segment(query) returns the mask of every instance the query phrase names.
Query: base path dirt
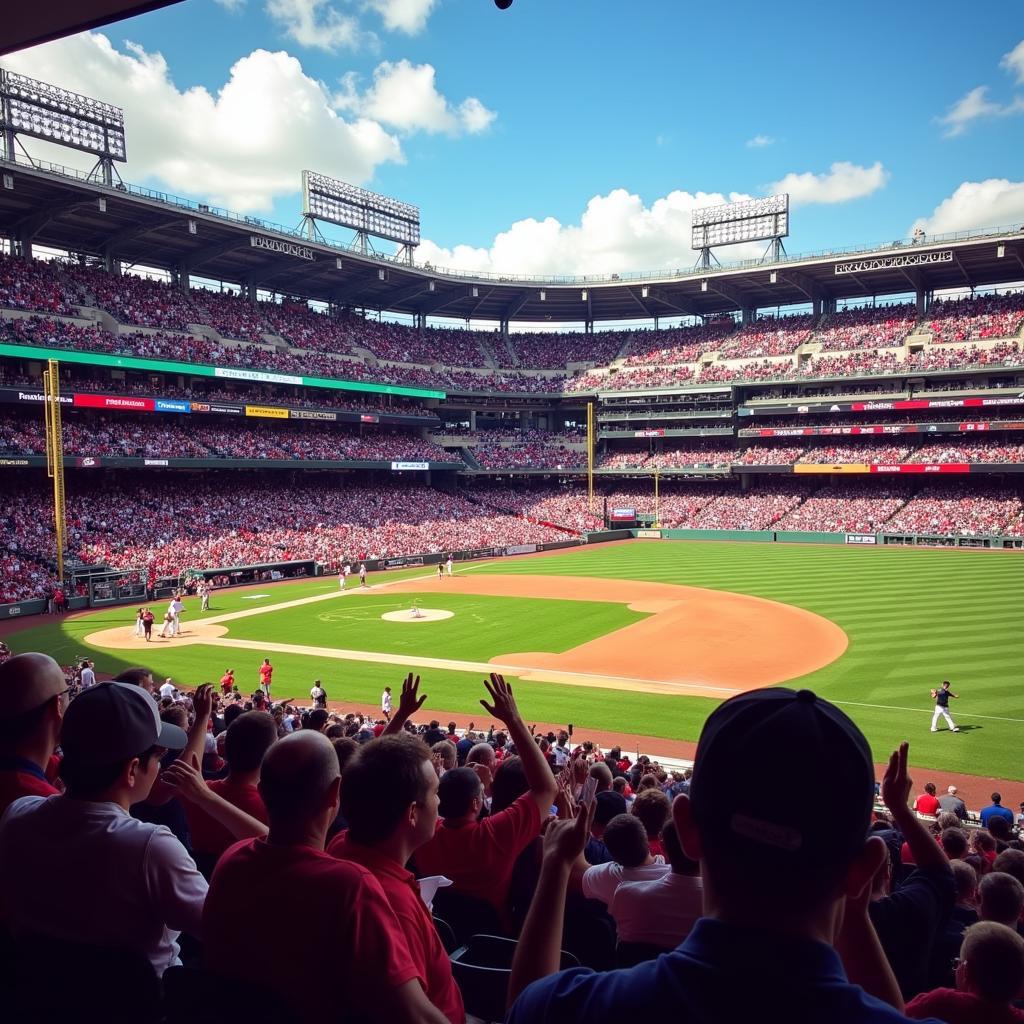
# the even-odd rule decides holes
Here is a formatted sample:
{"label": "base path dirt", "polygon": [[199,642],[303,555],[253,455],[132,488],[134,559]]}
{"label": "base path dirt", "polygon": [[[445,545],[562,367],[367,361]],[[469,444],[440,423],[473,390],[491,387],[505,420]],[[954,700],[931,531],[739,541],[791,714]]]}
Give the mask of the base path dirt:
{"label": "base path dirt", "polygon": [[628,690],[630,680],[668,684],[657,692],[681,692],[721,697],[743,690],[777,684],[810,673],[834,661],[846,650],[848,639],[844,631],[830,620],[793,606],[746,595],[671,584],[597,578],[535,575],[458,576],[437,581],[397,583],[390,587],[391,592],[431,592],[431,603],[442,603],[441,593],[625,603],[633,611],[650,613],[647,618],[559,654],[528,652],[503,653],[490,659],[495,666],[516,665],[519,678],[571,682],[580,675],[617,681]]}

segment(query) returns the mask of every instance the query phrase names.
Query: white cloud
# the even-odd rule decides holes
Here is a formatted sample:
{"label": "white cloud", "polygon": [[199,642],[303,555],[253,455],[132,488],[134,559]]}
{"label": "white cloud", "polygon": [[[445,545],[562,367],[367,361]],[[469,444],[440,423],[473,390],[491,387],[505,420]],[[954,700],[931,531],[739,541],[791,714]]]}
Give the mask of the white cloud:
{"label": "white cloud", "polygon": [[[299,61],[286,53],[257,50],[233,64],[224,85],[214,94],[200,86],[179,90],[163,57],[130,43],[125,54],[115,49],[105,35],[90,32],[6,56],[5,66],[61,86],[124,106],[128,157],[125,179],[140,182],[153,179],[172,192],[189,194],[240,212],[267,211],[277,197],[297,193],[302,167],[321,168],[346,181],[362,184],[370,180],[380,163],[403,161],[400,141],[377,121],[363,117],[344,118],[331,106],[331,98],[321,84],[305,74]],[[89,156],[29,140],[30,150],[43,158],[89,168]]]}
{"label": "white cloud", "polygon": [[935,208],[930,216],[917,218],[907,234],[912,234],[915,229],[920,228],[930,235],[979,228],[1024,224],[1024,182],[1012,182],[1006,179],[989,179],[979,182],[964,182]]}
{"label": "white cloud", "polygon": [[758,134],[747,140],[745,144],[748,148],[762,148],[770,146],[774,144],[776,140],[772,137],[764,134]]}
{"label": "white cloud", "polygon": [[382,17],[386,28],[391,31],[399,31],[412,35],[421,32],[438,0],[367,0],[368,6],[378,12]]}
{"label": "white cloud", "polygon": [[1017,84],[1024,84],[1024,39],[1009,52],[1003,56],[1000,62],[1000,66],[1015,77]]}
{"label": "white cloud", "polygon": [[955,103],[944,116],[937,120],[946,126],[944,137],[954,137],[963,133],[970,123],[981,118],[1008,116],[1019,113],[1024,113],[1024,97],[1016,97],[1009,103],[1005,105],[987,99],[988,86],[980,86],[971,90]]}
{"label": "white cloud", "polygon": [[239,11],[246,5],[246,0],[214,0],[220,6],[231,12]]}
{"label": "white cloud", "polygon": [[341,48],[354,48],[359,45],[374,45],[373,37],[363,32],[356,17],[342,13],[327,0],[267,0],[266,11],[271,18],[278,22],[288,36],[303,46],[333,52]]}
{"label": "white cloud", "polygon": [[831,204],[844,202],[870,195],[885,185],[889,174],[878,160],[869,167],[860,166],[846,161],[834,162],[827,173],[817,174],[810,172],[797,173],[791,172],[768,187],[771,194],[789,192],[793,205],[806,204]]}
{"label": "white cloud", "polygon": [[[561,274],[602,274],[661,269],[671,271],[692,267],[696,259],[691,244],[691,212],[694,208],[750,199],[749,195],[675,191],[647,206],[639,197],[622,188],[590,199],[577,224],[563,224],[553,217],[523,219],[497,235],[489,247],[456,246],[447,250],[426,239],[417,250],[417,259],[437,267],[508,274],[544,275]],[[728,259],[758,258],[764,253],[764,242],[728,247]]]}
{"label": "white cloud", "polygon": [[437,90],[435,69],[431,64],[414,65],[406,59],[396,63],[383,62],[375,69],[371,86],[361,95],[358,89],[358,78],[353,72],[342,78],[342,92],[333,99],[338,109],[362,115],[403,132],[421,131],[453,135],[483,132],[494,121],[496,114],[488,109],[476,97],[469,97],[455,107]]}

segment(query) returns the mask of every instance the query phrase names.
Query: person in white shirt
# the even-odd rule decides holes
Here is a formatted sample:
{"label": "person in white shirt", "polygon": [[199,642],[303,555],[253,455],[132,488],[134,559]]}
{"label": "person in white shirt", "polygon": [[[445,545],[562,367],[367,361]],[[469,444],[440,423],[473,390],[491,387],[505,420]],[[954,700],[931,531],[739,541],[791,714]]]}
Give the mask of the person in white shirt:
{"label": "person in white shirt", "polygon": [[622,882],[651,881],[661,878],[671,870],[662,856],[651,856],[645,828],[636,816],[629,814],[620,814],[608,821],[602,839],[614,861],[588,867],[580,857],[579,867],[584,868],[580,881],[582,895],[586,898],[599,900],[607,905],[611,904],[617,888]]}
{"label": "person in white shirt", "polygon": [[367,578],[367,570],[365,564],[361,563],[359,569],[360,586],[362,587],[367,586],[366,580]]}
{"label": "person in white shirt", "polygon": [[171,635],[176,636],[180,634],[180,615],[184,608],[183,603],[176,594],[168,608],[171,613],[173,618]]}
{"label": "person in white shirt", "polygon": [[129,816],[129,807],[147,799],[159,773],[162,753],[185,748],[188,738],[182,729],[160,720],[155,702],[144,689],[130,684],[112,683],[88,689],[70,704],[62,722],[62,776],[68,793],[48,797],[28,796],[13,802],[0,822],[0,896],[11,932],[112,947],[139,949],[145,953],[158,976],[178,961],[178,938],[182,930],[199,937],[207,884],[183,846],[166,827],[140,821]]}
{"label": "person in white shirt", "polygon": [[686,938],[703,911],[703,889],[699,863],[687,857],[681,847],[674,824],[670,820],[662,831],[662,841],[672,869],[657,879],[645,881],[623,881],[615,890],[608,910],[615,920],[619,942],[646,943],[666,949],[673,949]]}
{"label": "person in white shirt", "polygon": [[201,611],[205,612],[209,610],[209,602],[212,588],[208,582],[204,581],[199,584],[198,592],[201,598]]}
{"label": "person in white shirt", "polygon": [[381,710],[385,719],[390,722],[392,711],[392,695],[390,687],[385,687],[381,697]]}
{"label": "person in white shirt", "polygon": [[446,568],[447,575],[449,576],[453,575],[453,559],[452,554],[449,554],[445,564]]}
{"label": "person in white shirt", "polygon": [[175,698],[178,693],[177,687],[173,684],[172,680],[169,676],[159,688],[159,696],[162,698]]}
{"label": "person in white shirt", "polygon": [[320,680],[316,680],[310,692],[311,699],[313,700],[315,708],[322,708],[326,707],[326,703],[327,697],[326,692],[321,685]]}
{"label": "person in white shirt", "polygon": [[144,627],[144,608],[138,608],[135,629],[135,637],[143,637],[145,632]]}
{"label": "person in white shirt", "polygon": [[96,678],[91,660],[83,659],[80,665],[80,686],[83,691],[90,688],[96,684]]}

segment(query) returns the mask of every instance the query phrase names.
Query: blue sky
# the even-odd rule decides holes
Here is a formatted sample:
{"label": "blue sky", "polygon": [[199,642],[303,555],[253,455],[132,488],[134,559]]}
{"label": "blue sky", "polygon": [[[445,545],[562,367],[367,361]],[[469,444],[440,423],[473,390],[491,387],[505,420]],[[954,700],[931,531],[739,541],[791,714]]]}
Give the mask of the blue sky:
{"label": "blue sky", "polygon": [[4,59],[4,65],[125,105],[130,162],[124,177],[294,225],[299,221],[298,173],[306,165],[414,203],[422,210],[424,255],[437,265],[566,273],[689,265],[689,208],[787,186],[794,196],[790,253],[903,237],[918,220],[930,232],[1024,221],[1024,18],[1018,5],[979,0],[965,17],[962,3],[876,3],[812,10],[805,2],[697,4],[600,0],[516,0],[506,13],[482,0],[188,0],[178,5],[103,29],[109,42],[79,36]]}

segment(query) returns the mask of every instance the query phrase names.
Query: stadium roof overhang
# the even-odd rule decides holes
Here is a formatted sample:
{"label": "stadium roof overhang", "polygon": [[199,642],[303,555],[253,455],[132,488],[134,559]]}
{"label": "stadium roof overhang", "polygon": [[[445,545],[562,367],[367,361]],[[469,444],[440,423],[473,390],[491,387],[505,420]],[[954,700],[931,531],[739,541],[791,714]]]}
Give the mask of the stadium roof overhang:
{"label": "stadium roof overhang", "polygon": [[12,52],[47,41],[105,25],[180,2],[180,0],[69,0],[51,0],[47,3],[17,3],[12,0],[5,7],[3,33],[0,43],[0,55]]}
{"label": "stadium roof overhang", "polygon": [[453,274],[366,255],[313,240],[263,222],[209,210],[191,202],[141,190],[106,186],[77,176],[0,161],[0,169],[13,180],[0,189],[0,232],[41,245],[121,260],[306,298],[365,308],[479,320],[567,323],[585,321],[604,322],[685,315],[703,315],[831,300],[997,285],[1024,280],[1024,230],[997,230],[977,235],[786,259],[779,262],[702,270],[682,270],[647,276],[526,280]]}

